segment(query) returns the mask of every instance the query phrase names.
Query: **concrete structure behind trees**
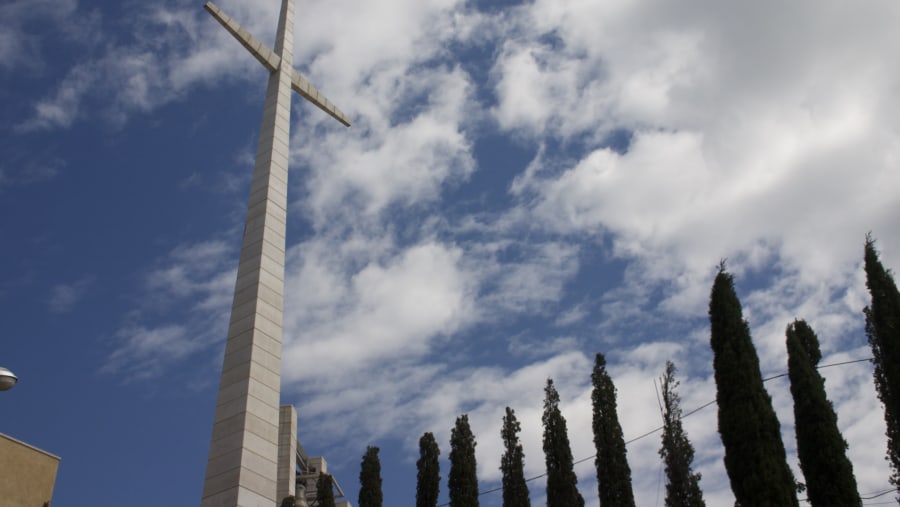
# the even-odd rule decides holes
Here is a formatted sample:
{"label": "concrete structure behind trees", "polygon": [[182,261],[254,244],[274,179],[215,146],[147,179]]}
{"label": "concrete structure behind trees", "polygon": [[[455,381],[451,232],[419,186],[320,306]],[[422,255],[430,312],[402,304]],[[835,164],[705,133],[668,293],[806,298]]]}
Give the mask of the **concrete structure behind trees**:
{"label": "concrete structure behind trees", "polygon": [[[316,505],[317,483],[319,476],[323,473],[328,473],[326,459],[321,456],[307,456],[305,451],[297,436],[297,416],[296,409],[291,405],[281,405],[280,410],[279,433],[278,476],[277,487],[279,503],[287,496],[295,496],[295,507],[307,507]],[[332,474],[332,486],[335,492],[335,507],[352,507],[349,501],[344,498],[344,493],[336,479]]]}

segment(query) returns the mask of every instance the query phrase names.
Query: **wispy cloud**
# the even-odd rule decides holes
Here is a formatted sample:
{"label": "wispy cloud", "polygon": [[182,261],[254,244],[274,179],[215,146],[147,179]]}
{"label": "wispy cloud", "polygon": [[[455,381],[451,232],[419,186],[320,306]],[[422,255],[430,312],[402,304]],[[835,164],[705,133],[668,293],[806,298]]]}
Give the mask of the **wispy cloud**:
{"label": "wispy cloud", "polygon": [[[255,62],[235,57],[242,48],[225,40],[228,35],[218,28],[202,9],[171,3],[133,6],[139,13],[127,18],[129,38],[115,39],[111,32],[101,32],[99,24],[103,21],[95,14],[82,14],[93,28],[92,33],[106,33],[102,46],[93,38],[73,34],[73,42],[81,47],[87,55],[79,63],[68,70],[63,78],[46,97],[37,101],[33,106],[31,115],[17,123],[16,128],[19,132],[43,131],[71,127],[75,122],[86,120],[106,122],[114,126],[123,126],[131,115],[145,113],[178,99],[190,88],[228,78],[236,79]],[[71,9],[76,9],[74,0],[69,2]]]}
{"label": "wispy cloud", "polygon": [[[592,350],[608,351],[627,437],[635,437],[659,425],[654,383],[668,357],[678,359],[686,409],[714,400],[706,312],[709,285],[719,258],[729,258],[766,373],[785,369],[784,327],[794,316],[808,319],[819,332],[824,351],[836,360],[865,354],[859,310],[867,299],[859,268],[863,235],[869,230],[882,237],[887,264],[900,267],[900,240],[887,235],[899,229],[897,150],[900,70],[883,62],[900,38],[890,21],[893,3],[850,7],[838,2],[801,2],[789,8],[766,2],[743,6],[740,15],[713,2],[693,1],[678,7],[652,0],[630,3],[537,1],[490,15],[451,0],[361,5],[311,0],[297,30],[305,38],[296,56],[314,82],[355,119],[352,130],[329,128],[325,115],[305,114],[293,138],[292,167],[304,174],[291,209],[312,221],[312,233],[288,248],[284,359],[285,394],[301,402],[309,437],[343,457],[376,438],[398,441],[412,454],[421,431],[435,431],[445,443],[455,415],[469,411],[479,442],[480,477],[496,481],[501,410],[508,403],[521,415],[529,474],[541,474],[540,389],[549,375],[558,381],[577,457],[591,456],[589,384]],[[110,362],[116,370],[155,374],[222,341],[234,275],[234,249],[221,241],[178,247],[150,271],[139,310],[121,328]],[[256,65],[239,46],[193,11],[159,8],[147,26],[162,30],[155,41],[113,47],[95,62],[99,74],[122,78],[113,102],[122,116],[152,109],[198,85],[237,76],[239,67]],[[883,445],[883,426],[868,371],[860,366],[828,371],[828,385],[850,444],[862,489],[877,490],[886,482],[885,464],[863,454]],[[479,175],[475,149],[480,131],[495,127],[538,153],[528,166],[509,168],[508,205],[488,216],[444,209],[447,197]],[[713,408],[686,419],[711,505],[731,503]],[[653,504],[659,468],[656,437],[646,437],[628,448],[641,504]],[[77,92],[75,69],[71,104],[61,92],[49,97],[46,128],[75,124],[89,91]],[[624,265],[623,277],[595,286],[589,297],[574,288],[592,275],[583,258],[592,251]],[[469,44],[492,48],[488,81],[481,81],[446,48]],[[234,2],[224,6],[263,37],[274,23],[274,13]],[[792,415],[783,384],[771,388],[790,450]],[[608,134],[618,128],[631,134],[627,149],[608,146]],[[154,309],[179,305],[192,311],[160,319]],[[548,329],[530,330],[512,323],[544,318]],[[585,493],[592,485],[590,464],[578,468]]]}
{"label": "wispy cloud", "polygon": [[165,258],[157,260],[157,265],[146,274],[140,292],[140,303],[129,313],[111,338],[112,349],[102,371],[116,373],[129,380],[154,378],[199,352],[208,350],[223,342],[234,285],[236,267],[229,262],[234,249],[221,240],[181,244],[172,249]]}
{"label": "wispy cloud", "polygon": [[[41,51],[42,39],[29,25],[40,22],[49,23],[56,29],[61,30],[60,34],[73,39],[78,38],[76,34],[77,27],[89,28],[89,16],[79,16],[77,20],[72,19],[77,7],[77,0],[61,0],[57,1],[41,0],[13,0],[0,5],[0,71],[7,71],[24,67],[34,71],[44,66]],[[62,29],[71,23],[71,28],[62,31]]]}
{"label": "wispy cloud", "polygon": [[294,250],[286,285],[288,297],[286,307],[291,309],[285,319],[284,362],[293,366],[285,371],[285,380],[291,384],[302,384],[321,377],[337,362],[353,369],[367,369],[388,359],[393,361],[421,357],[429,352],[435,340],[451,335],[471,322],[474,312],[472,279],[459,264],[461,250],[431,241],[390,253],[383,262],[373,258],[354,270],[351,265],[328,262],[334,252],[323,245],[308,245]]}
{"label": "wispy cloud", "polygon": [[0,192],[6,187],[24,186],[46,182],[55,179],[67,166],[66,161],[53,155],[52,150],[42,153],[35,153],[27,154],[18,149],[13,149],[6,160],[0,163]]}
{"label": "wispy cloud", "polygon": [[66,313],[72,310],[75,305],[84,298],[88,291],[95,281],[94,276],[88,276],[71,283],[57,284],[51,288],[48,304],[50,311],[54,313]]}

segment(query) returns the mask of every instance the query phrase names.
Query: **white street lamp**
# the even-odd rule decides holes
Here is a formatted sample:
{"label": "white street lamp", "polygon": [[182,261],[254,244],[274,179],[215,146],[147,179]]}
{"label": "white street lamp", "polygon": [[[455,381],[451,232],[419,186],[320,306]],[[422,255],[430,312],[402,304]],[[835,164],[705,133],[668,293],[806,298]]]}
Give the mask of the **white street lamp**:
{"label": "white street lamp", "polygon": [[18,379],[11,371],[4,367],[0,367],[0,391],[5,391],[11,389],[16,383]]}

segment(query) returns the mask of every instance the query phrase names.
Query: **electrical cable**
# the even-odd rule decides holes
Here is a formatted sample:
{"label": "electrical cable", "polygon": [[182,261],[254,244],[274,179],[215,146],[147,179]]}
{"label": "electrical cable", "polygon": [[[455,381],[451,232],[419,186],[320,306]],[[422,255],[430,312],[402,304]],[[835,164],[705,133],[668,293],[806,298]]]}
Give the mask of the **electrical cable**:
{"label": "electrical cable", "polygon": [[[862,362],[871,361],[875,358],[869,358],[839,362],[816,366],[816,370],[830,367],[847,365]],[[627,445],[663,430],[662,426],[656,428],[631,439],[624,443]],[[715,399],[689,411],[681,415],[683,419],[708,407],[716,402]],[[869,497],[860,497],[864,500],[877,498],[895,490],[891,488]],[[502,485],[479,493],[480,496],[503,490]],[[787,373],[780,374],[765,378],[761,381],[765,382],[786,376],[789,374]],[[596,454],[573,462],[573,466],[587,461],[596,458]],[[547,472],[524,480],[530,482],[547,476]],[[439,507],[445,507],[450,505],[450,502],[439,504]],[[876,504],[865,504],[868,505],[878,505]]]}

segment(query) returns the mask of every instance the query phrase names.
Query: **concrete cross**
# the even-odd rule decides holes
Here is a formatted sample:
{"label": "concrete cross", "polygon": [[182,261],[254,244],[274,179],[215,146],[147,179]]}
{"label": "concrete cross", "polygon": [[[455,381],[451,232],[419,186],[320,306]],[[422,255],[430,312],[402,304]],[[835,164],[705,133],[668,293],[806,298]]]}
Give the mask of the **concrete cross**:
{"label": "concrete cross", "polygon": [[292,67],[294,0],[282,0],[274,51],[268,48],[210,2],[203,6],[270,72],[249,200],[209,452],[201,507],[273,507],[283,499],[278,497],[293,493],[294,471],[293,456],[288,452],[279,453],[279,412],[286,220],[291,90],[295,91],[346,126],[351,126],[348,118]]}

